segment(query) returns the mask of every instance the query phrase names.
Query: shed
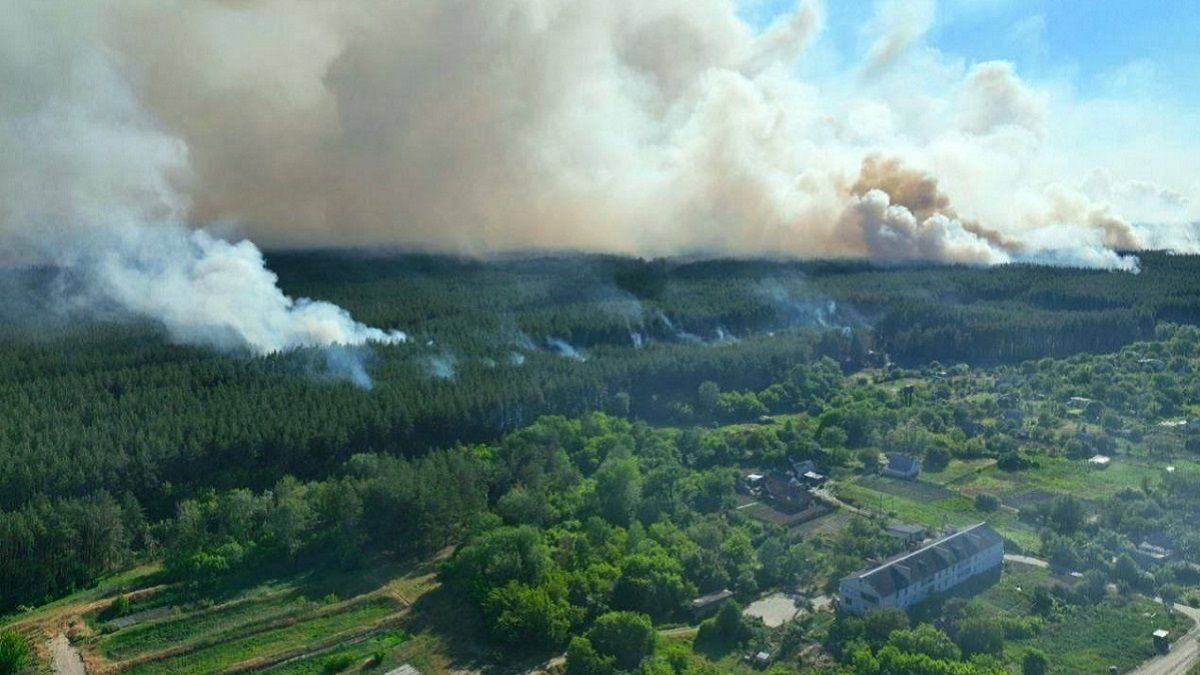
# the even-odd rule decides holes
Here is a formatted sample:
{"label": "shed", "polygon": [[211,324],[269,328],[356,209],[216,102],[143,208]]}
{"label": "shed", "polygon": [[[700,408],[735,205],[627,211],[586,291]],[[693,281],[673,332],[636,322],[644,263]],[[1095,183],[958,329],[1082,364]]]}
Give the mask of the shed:
{"label": "shed", "polygon": [[886,532],[887,535],[899,540],[907,546],[914,546],[919,544],[924,541],[927,532],[925,527],[917,525],[899,522],[895,522],[888,525]]}
{"label": "shed", "polygon": [[694,618],[698,619],[707,617],[715,613],[718,608],[725,602],[734,596],[733,592],[727,589],[724,589],[720,591],[707,594],[694,599],[690,602],[690,609]]}
{"label": "shed", "polygon": [[907,479],[913,479],[917,477],[920,471],[920,461],[914,456],[904,453],[889,453],[887,465],[883,468],[883,474],[890,476]]}

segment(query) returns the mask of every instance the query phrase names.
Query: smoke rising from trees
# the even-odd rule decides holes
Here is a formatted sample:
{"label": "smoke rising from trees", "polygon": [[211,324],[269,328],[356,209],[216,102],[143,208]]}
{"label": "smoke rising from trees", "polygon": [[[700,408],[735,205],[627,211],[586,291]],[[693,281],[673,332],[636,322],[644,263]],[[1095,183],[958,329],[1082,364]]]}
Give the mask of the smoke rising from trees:
{"label": "smoke rising from trees", "polygon": [[762,30],[746,23],[731,0],[438,0],[335,2],[168,0],[4,2],[0,41],[0,238],[7,260],[47,260],[81,271],[95,293],[133,313],[160,319],[177,339],[270,352],[298,346],[400,340],[404,336],[363,327],[333,305],[285,298],[255,247],[240,237],[271,246],[398,246],[480,254],[534,248],[597,250],[644,255],[682,254],[832,256],[979,264],[1025,261],[1131,269],[1137,262],[1116,252],[1148,245],[1191,249],[1196,239],[1134,225],[1119,204],[1144,204],[1150,214],[1194,218],[1188,195],[1149,183],[1074,172],[1058,139],[1053,95],[1021,79],[1008,63],[958,64],[923,45],[935,5],[884,3],[865,27],[870,45],[853,77],[821,82],[797,74],[822,30],[821,3],[806,0]]}

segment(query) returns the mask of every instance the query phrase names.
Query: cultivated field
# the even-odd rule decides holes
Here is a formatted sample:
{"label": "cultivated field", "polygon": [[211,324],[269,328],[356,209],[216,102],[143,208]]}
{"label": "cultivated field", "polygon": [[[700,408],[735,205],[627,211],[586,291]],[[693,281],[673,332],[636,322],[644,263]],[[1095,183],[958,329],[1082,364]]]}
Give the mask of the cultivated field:
{"label": "cultivated field", "polygon": [[[438,595],[432,568],[406,569],[389,564],[338,573],[326,573],[248,583],[243,588],[199,589],[157,582],[161,573],[154,567],[141,568],[39,609],[0,620],[0,626],[13,627],[39,646],[37,653],[40,669],[51,669],[50,639],[65,634],[93,675],[112,673],[193,673],[262,671],[276,673],[385,672],[416,659],[426,673],[443,672],[447,658],[437,652],[442,642],[429,639],[419,605]],[[113,612],[125,598],[128,607],[118,615]]]}

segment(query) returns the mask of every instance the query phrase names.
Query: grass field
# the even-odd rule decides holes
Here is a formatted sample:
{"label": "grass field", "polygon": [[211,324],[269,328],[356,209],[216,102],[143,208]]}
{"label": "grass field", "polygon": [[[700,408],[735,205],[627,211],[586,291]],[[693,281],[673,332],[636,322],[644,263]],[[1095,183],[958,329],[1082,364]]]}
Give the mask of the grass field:
{"label": "grass field", "polygon": [[[65,633],[84,658],[90,673],[198,673],[261,670],[274,673],[360,672],[381,674],[410,661],[427,673],[447,672],[459,661],[460,642],[476,642],[469,621],[434,627],[427,614],[446,611],[439,605],[425,613],[420,608],[438,587],[432,563],[414,568],[390,564],[368,565],[351,571],[310,574],[211,589],[193,589],[162,583],[158,568],[140,568],[36,610],[0,619],[0,627],[14,626],[38,648],[39,672],[48,670],[47,638]],[[102,617],[114,599],[123,595],[130,598],[133,613],[156,610],[149,620],[120,628]]]}
{"label": "grass field", "polygon": [[871,510],[886,513],[900,520],[935,527],[946,525],[963,526],[986,520],[999,532],[1023,550],[1035,550],[1039,543],[1036,529],[1018,520],[1014,512],[1007,510],[984,512],[975,509],[973,498],[941,486],[921,481],[907,481],[876,476],[861,476],[853,482],[838,483],[838,496]]}
{"label": "grass field", "polygon": [[[355,633],[375,628],[385,619],[395,616],[401,608],[394,599],[380,597],[295,621],[285,621],[257,632],[253,629],[231,629],[213,634],[199,636],[196,641],[185,644],[185,653],[147,661],[122,671],[132,674],[169,672],[181,674],[219,672],[251,660],[269,663],[272,659],[328,644],[355,637]],[[186,647],[196,643],[208,645],[192,651],[186,651]]]}
{"label": "grass field", "polygon": [[1150,634],[1156,629],[1166,628],[1176,635],[1187,632],[1192,622],[1180,614],[1169,618],[1162,604],[1143,598],[1129,599],[1110,599],[1096,606],[1080,609],[1066,619],[1047,625],[1041,634],[1029,640],[1011,643],[1006,650],[1006,660],[1015,664],[1028,648],[1038,648],[1049,656],[1052,673],[1100,673],[1115,665],[1121,673],[1156,655]]}
{"label": "grass field", "polygon": [[[1138,596],[1109,597],[1095,606],[1066,608],[1063,614],[1046,624],[1041,633],[1030,639],[1006,641],[1004,660],[1015,673],[1020,671],[1020,660],[1029,649],[1035,648],[1045,652],[1049,658],[1052,673],[1103,673],[1111,666],[1117,666],[1120,672],[1125,672],[1155,655],[1150,633],[1159,628],[1166,628],[1180,636],[1191,627],[1191,620],[1180,614],[1170,617],[1160,603]],[[1029,615],[1033,589],[1053,583],[1074,583],[1071,578],[1054,575],[1048,570],[1021,564],[1008,563],[999,582],[979,594],[976,598],[1000,613],[1022,616]]]}
{"label": "grass field", "polygon": [[326,653],[294,661],[283,663],[264,671],[276,675],[305,675],[335,672],[345,664],[374,664],[382,660],[380,656],[411,640],[409,635],[402,630],[384,632],[357,643],[340,646]]}
{"label": "grass field", "polygon": [[99,642],[99,647],[106,657],[115,660],[125,660],[144,654],[195,641],[203,637],[230,631],[247,629],[254,623],[272,620],[310,610],[315,605],[292,590],[273,593],[261,598],[250,598],[221,605],[208,610],[199,610],[167,619],[134,626],[102,637]]}
{"label": "grass field", "polygon": [[955,489],[969,495],[985,492],[999,496],[1004,503],[1020,508],[1023,494],[1071,494],[1084,496],[1093,500],[1111,496],[1125,488],[1139,488],[1144,480],[1156,480],[1161,474],[1161,466],[1125,456],[1115,456],[1109,468],[1101,470],[1089,468],[1084,461],[1058,457],[1038,456],[1038,467],[1019,472],[1006,472],[992,467],[954,485]]}

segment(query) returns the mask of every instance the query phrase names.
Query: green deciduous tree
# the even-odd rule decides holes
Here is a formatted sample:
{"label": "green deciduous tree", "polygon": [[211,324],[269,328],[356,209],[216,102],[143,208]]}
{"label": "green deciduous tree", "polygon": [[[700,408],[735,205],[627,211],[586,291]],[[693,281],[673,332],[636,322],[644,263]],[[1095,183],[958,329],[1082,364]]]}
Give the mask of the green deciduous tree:
{"label": "green deciduous tree", "polygon": [[611,657],[615,666],[621,670],[632,671],[654,652],[656,635],[650,618],[644,614],[624,611],[606,613],[599,617],[587,634],[587,638],[597,653],[603,657]]}

